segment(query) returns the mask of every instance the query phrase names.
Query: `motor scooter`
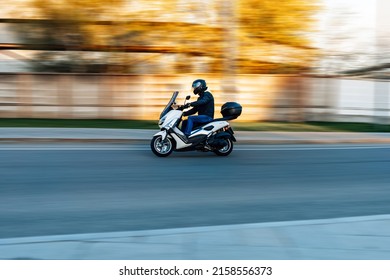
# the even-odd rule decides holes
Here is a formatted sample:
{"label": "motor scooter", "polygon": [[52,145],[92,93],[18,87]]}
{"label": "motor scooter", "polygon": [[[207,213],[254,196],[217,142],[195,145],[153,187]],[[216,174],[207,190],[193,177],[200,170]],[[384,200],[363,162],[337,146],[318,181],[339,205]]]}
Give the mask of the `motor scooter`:
{"label": "motor scooter", "polygon": [[232,120],[238,118],[242,112],[242,106],[235,102],[227,102],[221,106],[221,110],[222,118],[214,119],[210,122],[195,126],[188,137],[183,132],[179,127],[183,116],[183,110],[189,106],[187,102],[191,96],[187,96],[183,105],[176,105],[176,99],[179,93],[175,90],[170,100],[162,112],[158,124],[161,130],[153,136],[150,146],[152,151],[156,156],[163,157],[167,157],[174,151],[201,151],[206,152],[210,151],[219,156],[228,156],[233,150],[233,142],[237,142],[233,130],[227,120]]}

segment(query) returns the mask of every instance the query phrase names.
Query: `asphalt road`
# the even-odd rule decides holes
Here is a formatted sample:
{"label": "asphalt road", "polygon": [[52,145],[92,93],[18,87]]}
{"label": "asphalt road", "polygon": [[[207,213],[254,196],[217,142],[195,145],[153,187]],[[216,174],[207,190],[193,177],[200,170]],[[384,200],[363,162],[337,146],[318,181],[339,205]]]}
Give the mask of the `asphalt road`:
{"label": "asphalt road", "polygon": [[0,238],[45,235],[171,228],[327,218],[384,214],[390,214],[390,146],[379,145],[359,146],[335,145],[255,146],[238,146],[229,157],[218,157],[211,153],[175,153],[166,159],[154,156],[147,145],[99,144],[0,144]]}

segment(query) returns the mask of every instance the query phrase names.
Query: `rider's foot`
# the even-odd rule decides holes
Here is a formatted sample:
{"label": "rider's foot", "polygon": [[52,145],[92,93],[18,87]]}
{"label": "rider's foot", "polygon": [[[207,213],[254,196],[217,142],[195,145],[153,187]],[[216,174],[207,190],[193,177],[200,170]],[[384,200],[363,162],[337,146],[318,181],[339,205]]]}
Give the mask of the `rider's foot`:
{"label": "rider's foot", "polygon": [[189,135],[187,135],[183,133],[184,134],[180,134],[179,137],[182,138],[182,141],[183,139],[186,144],[188,141]]}

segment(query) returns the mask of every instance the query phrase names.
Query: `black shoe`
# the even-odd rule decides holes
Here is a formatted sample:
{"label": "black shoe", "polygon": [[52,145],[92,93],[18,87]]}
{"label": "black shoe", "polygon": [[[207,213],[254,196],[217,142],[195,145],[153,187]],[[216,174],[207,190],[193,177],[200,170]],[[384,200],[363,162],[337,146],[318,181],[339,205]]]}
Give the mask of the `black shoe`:
{"label": "black shoe", "polygon": [[177,135],[180,139],[186,143],[188,143],[188,136],[187,135],[183,133],[184,134],[177,134]]}

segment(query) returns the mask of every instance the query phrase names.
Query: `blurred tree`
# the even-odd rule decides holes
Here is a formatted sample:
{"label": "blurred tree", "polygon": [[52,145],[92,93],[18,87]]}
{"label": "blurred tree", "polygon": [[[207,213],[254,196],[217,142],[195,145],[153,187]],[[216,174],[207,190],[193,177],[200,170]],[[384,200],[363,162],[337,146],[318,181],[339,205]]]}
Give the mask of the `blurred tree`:
{"label": "blurred tree", "polygon": [[166,0],[162,1],[132,0],[30,0],[31,6],[36,10],[35,21],[31,21],[27,29],[23,24],[18,30],[24,43],[45,51],[41,51],[34,61],[41,61],[34,66],[36,70],[70,72],[126,72],[139,71],[136,65],[151,65],[146,71],[165,71],[190,72],[194,71],[215,72],[244,73],[292,73],[301,71],[309,65],[312,58],[310,44],[307,34],[313,26],[313,16],[317,7],[314,3],[320,0],[284,0],[277,3],[271,0],[216,0],[212,1],[200,0]]}
{"label": "blurred tree", "polygon": [[[272,73],[285,72],[289,73],[300,72],[309,67],[312,62],[316,57],[317,53],[313,46],[309,35],[315,31],[315,15],[320,10],[319,0],[285,0],[276,2],[272,0],[237,0],[237,13],[238,35],[240,44],[239,48],[241,53],[247,54],[247,56],[241,57],[241,67],[245,67],[247,61],[249,67],[253,68],[253,57],[257,57],[258,65],[264,64],[267,60],[270,64],[264,70]],[[281,67],[274,67],[278,63]]]}
{"label": "blurred tree", "polygon": [[299,47],[307,47],[310,43],[307,36],[308,32],[313,30],[315,19],[313,16],[318,10],[318,0],[285,0],[276,2],[272,0],[238,0],[238,20],[243,34],[255,38],[271,42]]}
{"label": "blurred tree", "polygon": [[31,45],[33,49],[36,48],[45,50],[38,53],[34,60],[33,69],[40,71],[69,72],[99,72],[106,71],[108,66],[105,61],[115,55],[111,53],[90,53],[83,51],[87,46],[98,45],[105,45],[115,34],[119,32],[107,25],[101,25],[91,24],[91,18],[95,21],[106,21],[115,20],[118,12],[124,3],[124,0],[107,1],[102,0],[32,0],[29,2],[35,12],[34,16],[36,20],[31,20],[27,29],[25,24],[20,25],[18,29],[18,33],[24,43]]}

